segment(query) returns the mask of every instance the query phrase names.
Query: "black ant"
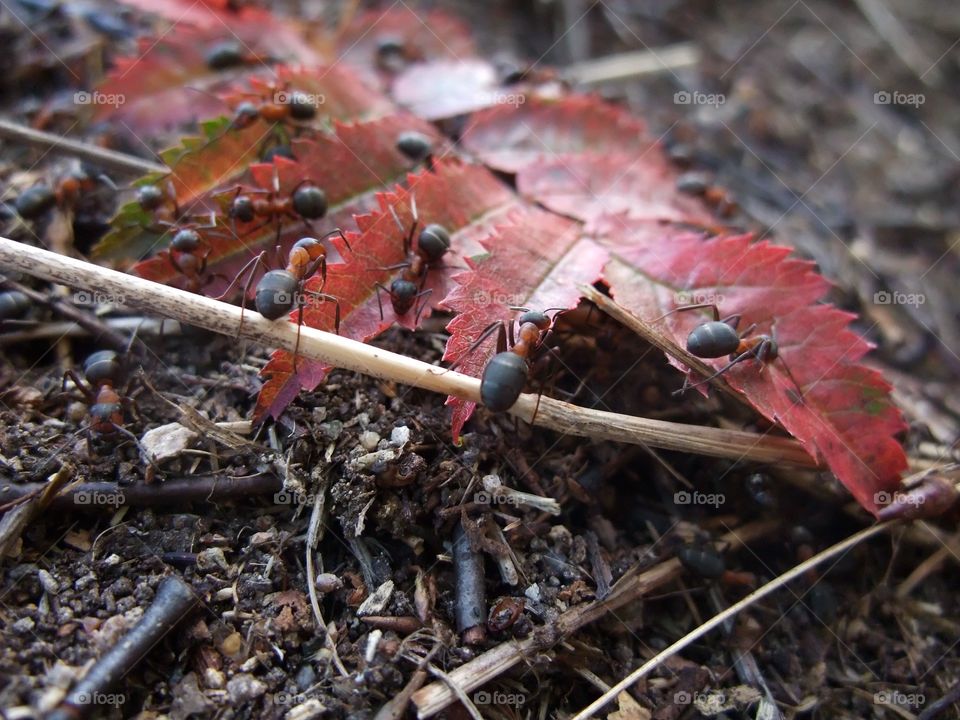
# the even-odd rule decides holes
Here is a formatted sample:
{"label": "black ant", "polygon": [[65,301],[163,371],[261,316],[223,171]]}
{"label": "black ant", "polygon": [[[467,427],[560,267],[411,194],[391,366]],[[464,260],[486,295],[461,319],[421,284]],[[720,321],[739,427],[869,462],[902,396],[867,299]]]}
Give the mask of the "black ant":
{"label": "black ant", "polygon": [[497,342],[497,353],[488,361],[481,378],[481,401],[484,406],[495,412],[505,411],[514,405],[524,388],[530,375],[531,367],[537,356],[546,346],[557,318],[556,314],[552,320],[546,312],[526,310],[518,317],[519,328],[514,339],[513,323],[508,324],[501,320],[494,322],[483,331],[467,352],[472,352],[495,331],[499,331]]}
{"label": "black ant", "polygon": [[685,568],[708,580],[716,580],[726,585],[751,587],[756,585],[756,577],[750,572],[728,570],[723,556],[713,546],[697,544],[681,546],[675,554]]}
{"label": "black ant", "polygon": [[27,219],[37,219],[55,206],[64,209],[73,209],[81,199],[95,191],[101,185],[115,192],[116,186],[108,176],[91,168],[81,165],[58,180],[54,188],[44,184],[39,184],[27,189],[16,198],[14,207],[20,216]]}
{"label": "black ant", "polygon": [[169,223],[159,223],[164,225],[168,225],[175,230],[170,244],[169,257],[171,264],[177,272],[184,276],[186,280],[184,288],[188,291],[199,294],[205,285],[218,276],[226,280],[225,276],[218,274],[206,276],[207,263],[211,249],[201,235],[200,231],[208,231],[217,227],[215,215],[211,215],[211,220],[209,224],[203,225],[192,223],[177,226]]}
{"label": "black ant", "polygon": [[[689,389],[706,383],[720,376],[737,364],[749,359],[755,360],[763,365],[769,364],[779,357],[779,345],[773,336],[765,334],[748,337],[756,327],[756,322],[740,333],[736,331],[742,315],[732,315],[721,319],[718,307],[710,302],[679,307],[669,312],[685,311],[710,307],[714,318],[697,326],[689,333],[686,344],[687,351],[698,358],[711,359],[729,356],[729,363],[708,377],[696,383],[691,383],[686,379],[682,388],[674,393],[682,395]],[[802,398],[802,389],[781,357],[780,362]]]}
{"label": "black ant", "polygon": [[296,307],[299,311],[297,325],[297,337],[294,353],[294,367],[295,367],[305,304],[304,286],[308,278],[319,272],[321,279],[321,290],[309,293],[316,298],[335,303],[335,332],[339,334],[341,312],[339,300],[333,296],[322,292],[327,276],[327,252],[323,240],[339,235],[349,249],[349,244],[341,229],[337,228],[321,238],[305,237],[297,241],[289,251],[285,269],[269,270],[266,261],[266,250],[262,252],[241,269],[229,286],[217,299],[223,299],[246,272],[248,276],[242,295],[241,305],[240,332],[243,324],[243,312],[256,269],[260,266],[267,270],[258,283],[255,292],[255,307],[262,316],[269,320],[275,320],[289,313]]}
{"label": "black ant", "polygon": [[[377,297],[381,320],[383,319],[383,311],[379,292],[381,288],[389,294],[395,315],[399,317],[410,311],[414,306],[419,298],[424,298],[416,312],[417,321],[426,304],[426,299],[434,290],[423,288],[431,265],[440,261],[450,249],[450,237],[448,231],[440,224],[428,224],[419,232],[416,248],[407,262],[392,266],[385,269],[405,268],[401,276],[393,280],[388,289],[377,282]],[[419,221],[414,200],[412,204],[413,223],[404,240],[404,251],[411,255],[413,239]],[[392,205],[390,209],[397,224],[402,230],[402,224]]]}
{"label": "black ant", "polygon": [[[228,214],[231,219],[249,224],[258,218],[265,218],[265,225],[277,220],[276,242],[279,244],[283,218],[300,219],[309,227],[312,220],[319,220],[325,216],[328,206],[325,191],[305,179],[286,197],[280,196],[279,177],[275,167],[273,189],[244,189],[238,186],[230,203]],[[262,225],[249,232],[255,232]],[[268,197],[256,197],[264,194]]]}

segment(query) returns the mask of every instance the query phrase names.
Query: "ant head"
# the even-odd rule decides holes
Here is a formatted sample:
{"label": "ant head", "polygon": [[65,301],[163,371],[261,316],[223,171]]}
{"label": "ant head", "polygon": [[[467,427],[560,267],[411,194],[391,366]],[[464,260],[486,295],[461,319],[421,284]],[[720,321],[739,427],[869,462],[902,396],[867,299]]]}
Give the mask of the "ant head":
{"label": "ant head", "polygon": [[450,236],[446,229],[442,226],[438,224],[429,224],[423,228],[418,238],[418,252],[429,262],[435,262],[439,260],[446,254],[450,247]]}
{"label": "ant head", "polygon": [[87,358],[83,365],[84,375],[90,384],[99,385],[108,382],[115,383],[120,376],[121,366],[118,354],[111,350],[102,350],[94,353]]}
{"label": "ant head", "polygon": [[528,323],[532,323],[542,330],[548,329],[552,322],[550,318],[545,312],[529,310],[527,310],[519,316],[518,321],[521,325]]}
{"label": "ant head", "polygon": [[171,243],[171,247],[179,252],[186,253],[191,253],[197,250],[200,244],[200,237],[198,233],[191,229],[180,229],[173,237]]}
{"label": "ant head", "polygon": [[388,72],[399,72],[406,64],[406,59],[407,53],[405,44],[402,38],[395,35],[384,35],[377,38],[376,59],[376,64],[382,70]]}
{"label": "ant head", "polygon": [[229,212],[230,217],[234,218],[242,222],[252,222],[255,218],[255,212],[252,198],[246,195],[238,195],[232,202]]}
{"label": "ant head", "polygon": [[293,208],[300,216],[309,220],[314,220],[322,218],[326,213],[328,206],[326,196],[323,190],[316,186],[312,185],[303,185],[294,192],[292,198]]}

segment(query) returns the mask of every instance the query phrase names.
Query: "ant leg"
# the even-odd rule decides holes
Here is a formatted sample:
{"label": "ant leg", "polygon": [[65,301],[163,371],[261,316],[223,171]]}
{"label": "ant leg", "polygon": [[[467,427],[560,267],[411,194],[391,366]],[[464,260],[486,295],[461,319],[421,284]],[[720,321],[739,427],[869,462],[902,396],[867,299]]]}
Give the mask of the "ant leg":
{"label": "ant leg", "polygon": [[384,286],[379,282],[375,284],[379,311],[381,323],[384,319],[380,294],[381,289],[389,294],[389,289]]}
{"label": "ant leg", "polygon": [[751,348],[736,356],[725,366],[708,377],[695,383],[689,383],[689,378],[685,378],[684,385],[680,390],[674,391],[673,395],[682,395],[687,390],[707,383],[723,374],[737,364],[752,357],[756,359],[757,355],[757,348]]}
{"label": "ant leg", "polygon": [[421,315],[427,304],[427,298],[433,293],[433,288],[420,291],[414,299],[423,297],[423,300],[418,304],[419,306],[416,312],[414,326],[419,325]]}
{"label": "ant leg", "polygon": [[298,373],[297,362],[300,338],[300,333],[303,321],[303,316],[305,304],[302,295],[298,304],[297,333],[293,357],[293,363],[294,373]]}
{"label": "ant leg", "polygon": [[343,231],[339,228],[335,228],[335,229],[327,233],[319,239],[325,240],[337,235],[341,238],[348,249],[352,252],[352,249]]}
{"label": "ant leg", "polygon": [[69,369],[64,372],[61,387],[61,393],[67,393],[66,382],[68,378],[73,381],[75,385],[83,394],[89,403],[93,401],[95,395],[93,391],[73,369]]}
{"label": "ant leg", "polygon": [[[719,320],[720,323],[726,324],[736,330],[742,317],[740,314],[736,314],[725,317]],[[747,336],[757,327],[755,322],[741,333],[741,336]]]}
{"label": "ant leg", "polygon": [[711,308],[714,321],[720,321],[720,317],[719,310],[715,303],[700,303],[698,304],[694,304],[679,306],[658,317],[651,321],[651,323],[656,323],[674,313],[679,312],[684,312],[697,309]]}
{"label": "ant leg", "polygon": [[486,327],[466,351],[461,358],[454,362],[448,369],[453,370],[469,355],[475,351],[494,331],[499,330],[497,345],[497,353],[502,352],[506,350],[507,342],[505,325],[503,320],[497,320]]}
{"label": "ant leg", "polygon": [[333,302],[335,305],[335,333],[339,335],[340,324],[341,320],[341,308],[339,299],[329,294],[317,291],[311,291],[307,293],[311,296],[327,302]]}
{"label": "ant leg", "polygon": [[215,300],[223,300],[237,283],[245,272],[248,276],[241,297],[241,313],[238,331],[238,338],[242,332],[244,318],[245,304],[257,266],[262,264],[266,269],[265,256],[267,251],[260,251],[262,252],[250,261],[241,269],[221,295],[217,296]]}

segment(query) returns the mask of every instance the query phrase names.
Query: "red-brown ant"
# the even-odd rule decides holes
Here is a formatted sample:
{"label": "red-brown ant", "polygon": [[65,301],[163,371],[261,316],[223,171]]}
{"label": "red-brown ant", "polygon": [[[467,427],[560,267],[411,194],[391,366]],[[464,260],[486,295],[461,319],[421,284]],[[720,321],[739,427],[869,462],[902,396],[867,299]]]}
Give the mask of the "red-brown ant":
{"label": "red-brown ant", "polygon": [[[450,249],[450,237],[448,231],[440,224],[429,224],[422,229],[418,235],[416,249],[411,255],[413,239],[419,222],[414,199],[412,204],[413,224],[404,239],[404,250],[411,258],[406,262],[385,269],[404,268],[401,276],[393,280],[388,289],[377,282],[377,297],[381,320],[383,313],[379,290],[383,289],[390,297],[395,315],[399,317],[410,311],[414,306],[419,298],[424,298],[416,312],[417,321],[426,303],[426,298],[432,293],[432,289],[423,289],[431,265],[440,261]],[[398,226],[402,228],[402,224],[392,205],[390,209]]]}
{"label": "red-brown ant", "polygon": [[[288,196],[283,197],[280,192],[278,174],[275,167],[273,189],[244,189],[238,186],[235,190],[228,212],[231,219],[249,224],[258,218],[266,219],[264,225],[276,220],[277,224],[276,242],[280,241],[283,218],[297,219],[302,220],[309,228],[311,220],[318,220],[325,216],[328,207],[326,196],[323,190],[307,180],[301,182]],[[267,197],[256,197],[264,194]]]}
{"label": "red-brown ant", "polygon": [[169,256],[171,264],[177,272],[184,276],[186,280],[184,287],[187,291],[199,294],[205,285],[216,277],[227,278],[219,274],[206,276],[207,262],[211,249],[201,235],[201,231],[209,231],[217,227],[215,215],[211,215],[210,223],[205,225],[191,223],[177,226],[167,223],[159,223],[163,225],[170,225],[175,231],[170,243]]}
{"label": "red-brown ant", "polygon": [[341,229],[337,228],[321,238],[304,237],[297,241],[289,251],[285,269],[269,270],[266,261],[266,250],[262,252],[241,269],[229,286],[218,299],[224,298],[244,274],[248,275],[241,299],[240,332],[243,324],[243,312],[252,281],[258,266],[263,267],[266,271],[257,284],[255,292],[255,307],[262,316],[269,320],[275,320],[289,313],[296,307],[299,311],[297,325],[297,339],[294,352],[295,367],[305,303],[304,285],[308,278],[319,272],[322,282],[320,291],[310,293],[314,298],[335,303],[335,332],[339,334],[340,320],[340,305],[338,299],[321,291],[326,282],[327,264],[327,250],[322,241],[337,235],[350,247]]}
{"label": "red-brown ant", "polygon": [[[699,358],[712,359],[728,356],[729,362],[722,368],[699,382],[691,383],[686,379],[682,388],[674,394],[682,394],[689,389],[706,383],[720,376],[737,364],[749,359],[755,360],[763,365],[769,364],[779,357],[779,345],[773,336],[765,334],[748,337],[756,327],[756,323],[752,324],[741,333],[736,332],[741,317],[738,313],[721,319],[717,305],[710,303],[701,303],[676,308],[670,312],[686,311],[696,309],[711,308],[714,319],[697,326],[689,333],[686,344],[687,351]],[[802,389],[781,357],[780,362],[802,398]]]}
{"label": "red-brown ant", "polygon": [[544,349],[557,319],[556,315],[551,319],[546,312],[526,310],[518,317],[519,328],[514,340],[513,323],[508,324],[501,320],[494,322],[483,331],[467,352],[472,352],[495,331],[499,331],[497,342],[497,353],[488,361],[481,378],[481,401],[484,406],[495,412],[505,411],[514,405],[524,388],[530,375],[531,366],[539,352]]}
{"label": "red-brown ant", "polygon": [[88,413],[90,421],[88,428],[88,442],[91,435],[97,437],[106,437],[120,433],[130,438],[140,447],[136,436],[124,427],[124,406],[132,407],[134,402],[129,396],[129,387],[121,393],[117,388],[124,374],[124,370],[118,353],[112,350],[104,350],[93,353],[83,363],[83,379],[71,368],[64,373],[62,388],[65,392],[68,377],[84,396],[88,404]]}
{"label": "red-brown ant", "polygon": [[82,165],[63,176],[53,188],[43,184],[38,184],[26,190],[18,196],[14,203],[14,207],[20,216],[27,219],[36,219],[55,206],[64,209],[74,208],[82,197],[91,193],[101,186],[116,191],[116,186],[108,176]]}

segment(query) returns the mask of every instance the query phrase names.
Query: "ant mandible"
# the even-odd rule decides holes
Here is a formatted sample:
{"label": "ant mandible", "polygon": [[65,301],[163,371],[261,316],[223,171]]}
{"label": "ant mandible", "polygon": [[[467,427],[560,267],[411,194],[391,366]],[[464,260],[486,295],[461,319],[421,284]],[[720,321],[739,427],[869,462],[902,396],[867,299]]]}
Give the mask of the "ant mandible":
{"label": "ant mandible", "polygon": [[524,388],[530,375],[531,366],[537,354],[545,347],[556,321],[556,314],[552,320],[546,312],[525,310],[518,319],[519,326],[515,340],[512,321],[508,326],[502,319],[494,322],[483,331],[467,352],[472,352],[495,331],[498,331],[497,352],[488,362],[481,377],[481,401],[484,406],[495,412],[505,411],[514,405]]}
{"label": "ant mandible", "polygon": [[689,333],[686,344],[687,351],[698,358],[713,359],[728,356],[729,362],[715,373],[696,383],[689,383],[689,379],[685,379],[683,387],[674,393],[681,395],[691,388],[705,384],[722,375],[739,363],[749,359],[755,360],[763,366],[772,362],[779,357],[781,364],[802,398],[803,390],[779,353],[779,346],[773,335],[763,334],[748,337],[756,328],[756,323],[752,324],[742,332],[738,333],[737,329],[742,315],[736,314],[721,319],[718,307],[712,303],[701,303],[678,307],[662,316],[658,320],[672,313],[705,308],[711,309],[714,320],[704,322],[696,327]]}
{"label": "ant mandible", "polygon": [[275,320],[292,311],[296,306],[298,310],[297,337],[294,352],[294,366],[295,370],[305,303],[304,286],[308,278],[319,272],[322,282],[320,291],[310,293],[314,298],[335,303],[335,332],[339,334],[341,312],[339,300],[333,296],[322,292],[327,276],[327,251],[323,241],[338,235],[349,249],[349,244],[341,229],[337,228],[321,238],[305,237],[297,241],[289,251],[286,268],[269,270],[266,260],[266,251],[261,252],[241,269],[225,291],[217,299],[226,297],[242,276],[247,273],[247,279],[242,293],[240,326],[238,333],[242,331],[245,304],[257,267],[263,267],[266,271],[257,284],[255,292],[255,308],[267,320]]}
{"label": "ant mandible", "polygon": [[[414,197],[412,205],[413,224],[404,238],[404,251],[411,257],[405,262],[385,269],[393,269],[404,268],[402,275],[392,281],[389,288],[377,283],[377,297],[381,320],[383,313],[379,290],[383,289],[389,295],[395,315],[401,316],[412,310],[418,299],[424,298],[416,312],[417,321],[426,304],[426,299],[434,290],[423,288],[431,265],[440,261],[450,249],[450,235],[444,227],[436,223],[426,225],[418,235],[416,249],[412,248],[413,240],[419,221]],[[402,224],[392,205],[390,210],[398,227],[402,228]]]}

